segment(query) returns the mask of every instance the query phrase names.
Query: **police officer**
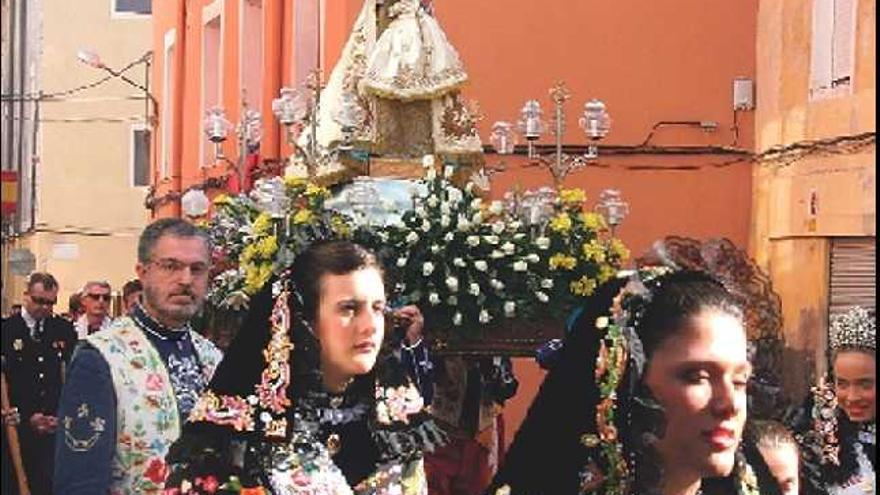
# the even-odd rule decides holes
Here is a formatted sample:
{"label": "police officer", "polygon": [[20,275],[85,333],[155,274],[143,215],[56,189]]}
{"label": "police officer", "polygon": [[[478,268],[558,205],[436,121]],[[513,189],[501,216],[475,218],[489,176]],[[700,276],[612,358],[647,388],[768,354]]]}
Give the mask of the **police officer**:
{"label": "police officer", "polygon": [[51,494],[54,452],[54,435],[58,425],[56,414],[65,368],[77,339],[71,323],[51,313],[57,301],[58,283],[51,274],[36,272],[29,277],[24,295],[24,305],[21,313],[10,317],[2,322],[2,352],[5,362],[11,402],[18,409],[21,420],[19,427],[22,456],[31,493],[35,495]]}

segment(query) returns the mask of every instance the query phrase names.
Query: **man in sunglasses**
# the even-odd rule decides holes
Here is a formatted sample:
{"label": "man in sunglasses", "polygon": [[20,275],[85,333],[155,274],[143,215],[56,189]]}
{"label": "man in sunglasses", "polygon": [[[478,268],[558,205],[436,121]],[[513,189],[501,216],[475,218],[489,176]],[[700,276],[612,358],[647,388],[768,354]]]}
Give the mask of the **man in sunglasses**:
{"label": "man in sunglasses", "polygon": [[58,425],[56,414],[66,366],[76,342],[76,335],[70,322],[53,315],[53,308],[57,301],[58,281],[49,273],[33,273],[28,279],[21,313],[2,321],[2,352],[12,405],[18,409],[21,422],[18,426],[22,458],[32,495],[51,494],[54,452],[54,435]]}
{"label": "man in sunglasses", "polygon": [[89,335],[98,331],[109,327],[113,320],[109,315],[109,310],[112,297],[111,288],[110,284],[105,281],[90,281],[85,284],[80,293],[80,299],[85,312],[76,320],[75,327],[79,339],[84,339]]}
{"label": "man in sunglasses", "polygon": [[222,356],[215,346],[193,330],[190,321],[201,309],[207,292],[210,276],[212,246],[206,232],[180,218],[159,219],[146,227],[139,240],[136,271],[143,286],[143,296],[125,316],[118,318],[107,328],[89,335],[81,342],[71,365],[58,413],[60,423],[56,446],[55,493],[61,495],[162,494],[166,471],[165,457]]}

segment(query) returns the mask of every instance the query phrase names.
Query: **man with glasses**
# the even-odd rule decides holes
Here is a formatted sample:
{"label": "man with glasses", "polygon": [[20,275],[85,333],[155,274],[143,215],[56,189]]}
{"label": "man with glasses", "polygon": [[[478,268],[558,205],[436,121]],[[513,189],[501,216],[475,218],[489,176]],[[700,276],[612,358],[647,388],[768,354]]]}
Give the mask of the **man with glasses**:
{"label": "man with glasses", "polygon": [[49,273],[33,273],[28,279],[21,313],[2,321],[2,353],[9,389],[11,402],[18,410],[21,421],[18,428],[23,462],[31,493],[35,495],[51,494],[54,451],[54,435],[58,425],[56,413],[67,364],[76,342],[76,335],[70,322],[53,315],[53,308],[57,301],[58,281]]}
{"label": "man with glasses", "polygon": [[60,427],[56,448],[55,493],[68,495],[141,494],[162,494],[166,472],[165,457],[169,447],[179,436],[181,427],[221,359],[220,350],[191,329],[190,321],[201,309],[208,288],[212,243],[204,231],[181,219],[161,219],[150,224],[140,236],[136,271],[143,286],[143,302],[135,305],[129,314],[116,320],[109,328],[88,336],[80,346],[72,362],[59,409]]}
{"label": "man with glasses", "polygon": [[88,281],[80,292],[80,299],[84,312],[76,321],[75,328],[79,339],[84,339],[91,334],[109,327],[113,320],[109,315],[109,310],[112,297],[111,288],[110,284],[105,281]]}

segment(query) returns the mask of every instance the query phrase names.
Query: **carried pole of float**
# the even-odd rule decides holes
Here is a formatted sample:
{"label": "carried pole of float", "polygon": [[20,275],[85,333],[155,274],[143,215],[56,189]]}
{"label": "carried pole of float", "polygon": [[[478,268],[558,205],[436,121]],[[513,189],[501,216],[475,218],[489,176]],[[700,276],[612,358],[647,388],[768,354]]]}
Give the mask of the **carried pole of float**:
{"label": "carried pole of float", "polygon": [[[7,423],[5,425],[10,455],[16,477],[20,495],[30,495],[27,479],[22,460],[18,435],[17,426]],[[0,406],[5,411],[11,410],[11,406],[5,372],[0,370]]]}

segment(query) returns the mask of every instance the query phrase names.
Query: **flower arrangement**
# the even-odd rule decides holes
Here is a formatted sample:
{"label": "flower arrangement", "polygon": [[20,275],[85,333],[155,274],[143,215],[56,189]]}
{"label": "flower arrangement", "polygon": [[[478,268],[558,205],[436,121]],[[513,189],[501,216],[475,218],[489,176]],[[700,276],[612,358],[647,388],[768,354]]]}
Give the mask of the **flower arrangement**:
{"label": "flower arrangement", "polygon": [[524,219],[518,209],[499,201],[486,202],[478,195],[472,182],[461,189],[450,183],[455,168],[447,164],[439,174],[431,156],[424,159],[425,174],[415,208],[404,215],[400,224],[387,226],[384,230],[385,247],[397,254],[389,264],[397,295],[403,303],[420,305],[427,320],[440,327],[447,327],[473,334],[481,327],[511,318],[545,315],[561,319],[582,298],[590,295],[598,285],[614,276],[628,252],[619,240],[606,238],[604,221],[601,216],[585,210],[585,194],[579,190],[563,190],[548,200],[544,207],[550,213],[543,218]]}
{"label": "flower arrangement", "polygon": [[554,191],[525,210],[523,201],[486,201],[472,182],[460,188],[452,183],[455,167],[447,164],[439,172],[432,155],[423,159],[424,177],[410,191],[414,206],[400,216],[400,220],[383,224],[359,223],[352,217],[325,206],[331,192],[300,179],[276,178],[260,181],[251,195],[217,197],[214,202],[216,211],[208,226],[216,246],[214,256],[216,273],[209,296],[214,307],[240,310],[272,275],[288,267],[302,247],[321,238],[353,238],[374,248],[384,258],[394,303],[419,305],[428,321],[438,328],[447,328],[458,334],[477,336],[483,327],[516,318],[545,317],[560,319],[600,284],[613,277],[629,253],[620,241],[609,236],[603,217],[586,209],[586,195],[580,189]]}
{"label": "flower arrangement", "polygon": [[276,273],[289,266],[298,252],[316,240],[338,237],[343,238],[352,234],[346,217],[324,208],[324,202],[330,195],[329,190],[297,178],[283,178],[276,177],[259,183],[250,195],[229,196],[221,195],[214,199],[215,213],[207,228],[215,246],[213,256],[215,275],[208,297],[213,305],[220,308],[237,310],[246,307],[248,300]]}

